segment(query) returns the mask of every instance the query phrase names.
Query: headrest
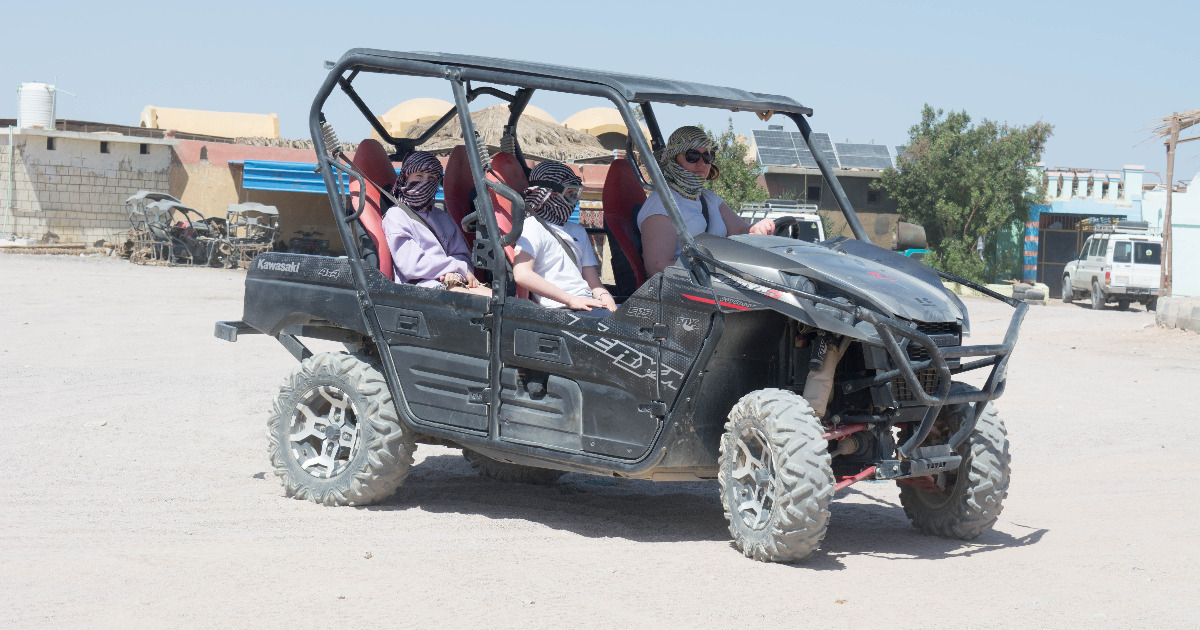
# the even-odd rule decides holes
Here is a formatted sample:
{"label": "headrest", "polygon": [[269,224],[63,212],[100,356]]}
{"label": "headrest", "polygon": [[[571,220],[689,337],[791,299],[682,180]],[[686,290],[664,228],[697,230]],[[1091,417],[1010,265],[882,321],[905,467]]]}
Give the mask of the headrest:
{"label": "headrest", "polygon": [[381,144],[373,139],[365,139],[360,143],[352,161],[355,166],[368,178],[376,184],[386,189],[390,189],[397,177],[394,167],[387,153]]}

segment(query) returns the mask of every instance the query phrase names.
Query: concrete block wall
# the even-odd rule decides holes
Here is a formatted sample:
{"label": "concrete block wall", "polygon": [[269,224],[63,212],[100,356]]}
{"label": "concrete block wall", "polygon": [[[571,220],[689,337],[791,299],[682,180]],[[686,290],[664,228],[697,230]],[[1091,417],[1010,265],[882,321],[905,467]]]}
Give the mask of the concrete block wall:
{"label": "concrete block wall", "polygon": [[1155,317],[1158,326],[1168,328],[1175,328],[1195,332],[1200,332],[1200,298],[1184,297],[1159,297]]}
{"label": "concrete block wall", "polygon": [[[22,237],[40,239],[51,233],[57,236],[59,242],[91,244],[106,240],[115,240],[118,234],[130,228],[124,200],[141,189],[168,191],[173,141],[112,135],[21,129],[13,133],[13,162],[10,169],[7,132],[0,135],[0,230]],[[13,193],[9,210],[8,191],[11,172]],[[102,152],[102,141],[108,152]]]}

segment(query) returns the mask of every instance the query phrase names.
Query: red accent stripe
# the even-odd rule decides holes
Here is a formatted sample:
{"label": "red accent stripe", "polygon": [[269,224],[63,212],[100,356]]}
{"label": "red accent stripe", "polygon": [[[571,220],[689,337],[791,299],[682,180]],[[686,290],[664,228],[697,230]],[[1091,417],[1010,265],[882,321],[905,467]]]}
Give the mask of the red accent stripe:
{"label": "red accent stripe", "polygon": [[714,304],[738,310],[750,310],[751,307],[740,305],[722,301],[718,302],[711,299],[685,294],[681,294],[681,296],[693,301],[709,304]]}

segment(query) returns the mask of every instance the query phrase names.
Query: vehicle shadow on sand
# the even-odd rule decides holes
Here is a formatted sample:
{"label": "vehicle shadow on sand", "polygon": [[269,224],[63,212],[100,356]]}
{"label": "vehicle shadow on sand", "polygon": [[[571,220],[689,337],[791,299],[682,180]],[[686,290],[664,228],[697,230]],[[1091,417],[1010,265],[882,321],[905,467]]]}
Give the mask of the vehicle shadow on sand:
{"label": "vehicle shadow on sand", "polygon": [[[588,537],[618,537],[637,542],[730,541],[716,482],[654,482],[568,473],[551,486],[497,481],[480,476],[461,456],[448,454],[427,457],[414,468],[403,486],[388,501],[361,509],[376,511],[408,510],[417,507],[430,512],[480,515],[495,520],[523,520]],[[970,556],[974,554],[1037,544],[1047,531],[1006,522],[971,542],[922,535],[910,525],[898,499],[880,499],[851,488],[831,504],[831,523],[820,550],[794,567],[812,570],[841,570],[844,556],[865,555],[899,560]]]}

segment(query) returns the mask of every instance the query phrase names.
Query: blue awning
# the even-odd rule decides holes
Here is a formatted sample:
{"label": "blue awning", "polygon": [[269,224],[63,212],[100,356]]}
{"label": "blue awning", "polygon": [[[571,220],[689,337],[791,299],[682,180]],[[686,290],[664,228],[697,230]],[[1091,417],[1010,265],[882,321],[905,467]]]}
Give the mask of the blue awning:
{"label": "blue awning", "polygon": [[[274,191],[312,193],[323,195],[327,192],[321,175],[316,171],[317,165],[313,163],[305,163],[258,160],[244,160],[243,167],[242,188],[247,189]],[[349,194],[349,177],[343,173],[337,173],[341,175],[343,193]],[[439,201],[443,200],[442,190],[440,186],[435,199]]]}
{"label": "blue awning", "polygon": [[[326,194],[326,188],[315,163],[306,163],[254,160],[244,160],[242,185],[245,189]],[[348,180],[343,176],[343,191],[348,193]]]}

